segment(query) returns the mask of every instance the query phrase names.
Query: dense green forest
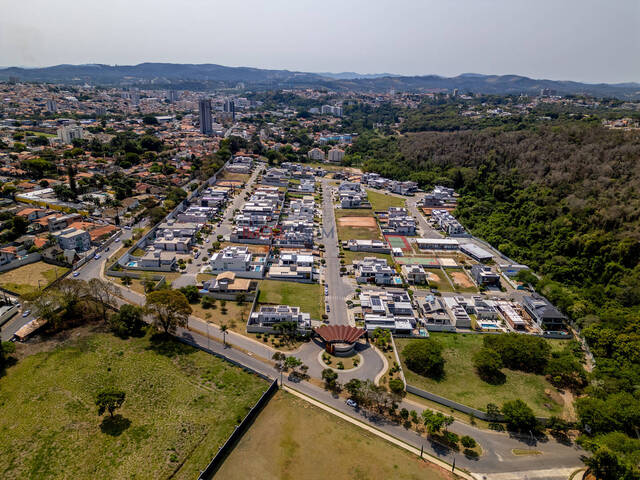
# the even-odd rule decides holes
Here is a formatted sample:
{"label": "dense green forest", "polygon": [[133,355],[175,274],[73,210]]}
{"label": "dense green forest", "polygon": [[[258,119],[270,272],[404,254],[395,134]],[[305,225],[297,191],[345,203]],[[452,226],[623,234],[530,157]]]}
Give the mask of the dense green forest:
{"label": "dense green forest", "polygon": [[[413,179],[427,189],[438,183],[454,187],[461,195],[455,215],[473,233],[488,241],[514,260],[529,265],[541,278],[531,277],[535,287],[557,305],[580,327],[596,358],[596,366],[583,397],[576,402],[581,427],[592,434],[584,438],[585,445],[595,451],[601,446],[604,452],[627,443],[611,441],[613,435],[626,435],[629,442],[640,433],[640,247],[640,132],[608,130],[592,122],[572,121],[551,127],[530,126],[524,129],[489,128],[451,132],[422,132],[396,136],[361,135],[350,151],[351,158],[361,162],[363,169],[398,179]],[[616,450],[623,472],[638,464],[637,454]]]}

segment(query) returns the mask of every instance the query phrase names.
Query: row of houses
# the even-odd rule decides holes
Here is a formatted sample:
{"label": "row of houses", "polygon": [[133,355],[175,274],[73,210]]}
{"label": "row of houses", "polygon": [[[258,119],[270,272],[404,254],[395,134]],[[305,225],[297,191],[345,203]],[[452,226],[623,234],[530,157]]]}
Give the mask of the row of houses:
{"label": "row of houses", "polygon": [[378,189],[387,190],[393,193],[404,195],[412,195],[418,191],[418,183],[411,181],[399,181],[388,179],[374,172],[365,172],[361,178],[361,183],[370,187]]}

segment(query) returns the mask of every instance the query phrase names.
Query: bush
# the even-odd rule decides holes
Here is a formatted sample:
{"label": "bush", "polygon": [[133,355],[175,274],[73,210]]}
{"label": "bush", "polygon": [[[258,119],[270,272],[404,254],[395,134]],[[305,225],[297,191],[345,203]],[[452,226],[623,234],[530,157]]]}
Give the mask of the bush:
{"label": "bush", "polygon": [[477,444],[475,440],[471,437],[467,435],[461,437],[460,441],[463,447],[470,448],[474,448]]}
{"label": "bush", "polygon": [[421,375],[437,378],[443,376],[444,372],[444,366],[445,362],[442,353],[443,348],[441,344],[435,340],[431,339],[425,340],[416,340],[412,341],[403,349],[402,353],[405,359],[406,364],[409,369]]}
{"label": "bush", "polygon": [[389,381],[389,388],[393,393],[398,394],[402,394],[404,391],[404,384],[402,380],[400,379],[393,379]]}

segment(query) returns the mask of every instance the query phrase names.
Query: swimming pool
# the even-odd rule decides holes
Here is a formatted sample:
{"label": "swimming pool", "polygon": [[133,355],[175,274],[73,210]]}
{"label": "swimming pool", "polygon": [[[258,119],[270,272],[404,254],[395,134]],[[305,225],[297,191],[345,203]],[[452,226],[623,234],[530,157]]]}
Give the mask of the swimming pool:
{"label": "swimming pool", "polygon": [[138,266],[138,262],[136,261],[131,261],[127,263],[127,266],[130,267],[136,267]]}
{"label": "swimming pool", "polygon": [[498,327],[496,324],[490,323],[480,323],[481,327],[485,329],[498,329]]}

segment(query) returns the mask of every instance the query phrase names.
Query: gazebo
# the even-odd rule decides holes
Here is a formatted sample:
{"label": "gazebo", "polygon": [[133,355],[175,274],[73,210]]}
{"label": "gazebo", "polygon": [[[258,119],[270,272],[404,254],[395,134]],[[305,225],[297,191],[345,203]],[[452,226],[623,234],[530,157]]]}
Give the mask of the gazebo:
{"label": "gazebo", "polygon": [[365,329],[342,325],[325,325],[315,329],[315,333],[324,341],[326,351],[337,356],[350,356],[354,351],[355,344],[365,333]]}

